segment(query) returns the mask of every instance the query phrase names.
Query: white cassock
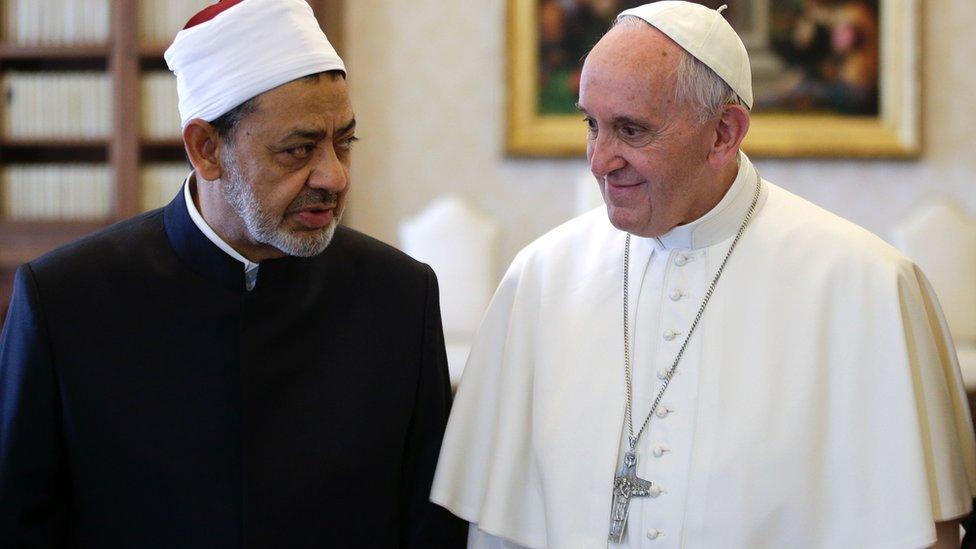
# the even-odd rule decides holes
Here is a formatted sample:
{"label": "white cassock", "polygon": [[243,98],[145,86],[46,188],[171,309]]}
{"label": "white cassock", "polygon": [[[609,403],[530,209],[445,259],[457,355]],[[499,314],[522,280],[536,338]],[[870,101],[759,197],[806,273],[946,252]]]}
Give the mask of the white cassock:
{"label": "white cassock", "polygon": [[[663,488],[659,496],[632,499],[625,547],[749,548],[920,548],[936,541],[934,523],[967,515],[976,491],[976,449],[973,428],[954,350],[934,293],[917,266],[878,237],[764,180],[755,216],[731,258],[656,416],[640,440],[638,475]],[[622,320],[623,233],[612,227],[602,207],[558,227],[521,251],[493,297],[468,361],[445,436],[431,499],[473,523],[471,547],[593,548],[607,546],[612,484],[626,436]],[[630,278],[635,380],[634,423],[637,430],[661,384],[658,372],[669,367],[695,316],[706,289],[752,201],[757,175],[749,160],[741,154],[739,175],[724,199],[704,217],[656,239],[632,238]]]}

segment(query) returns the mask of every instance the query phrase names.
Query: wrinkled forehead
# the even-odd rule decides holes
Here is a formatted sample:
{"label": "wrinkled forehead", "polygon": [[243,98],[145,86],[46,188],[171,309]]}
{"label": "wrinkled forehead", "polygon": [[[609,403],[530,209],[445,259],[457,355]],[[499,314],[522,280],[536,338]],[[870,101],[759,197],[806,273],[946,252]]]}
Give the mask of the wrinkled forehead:
{"label": "wrinkled forehead", "polygon": [[617,70],[631,71],[636,78],[641,75],[666,76],[673,72],[682,55],[686,55],[680,46],[661,31],[640,21],[635,23],[623,22],[609,30],[593,48],[584,60],[584,71],[595,68],[600,69],[611,68]]}
{"label": "wrinkled forehead", "polygon": [[648,25],[641,23],[637,25],[623,24],[617,25],[605,34],[589,53],[584,62],[581,84],[581,100],[586,87],[595,85],[623,91],[634,86],[647,90],[666,88],[672,91],[675,80],[675,70],[684,52],[677,44],[663,33]]}

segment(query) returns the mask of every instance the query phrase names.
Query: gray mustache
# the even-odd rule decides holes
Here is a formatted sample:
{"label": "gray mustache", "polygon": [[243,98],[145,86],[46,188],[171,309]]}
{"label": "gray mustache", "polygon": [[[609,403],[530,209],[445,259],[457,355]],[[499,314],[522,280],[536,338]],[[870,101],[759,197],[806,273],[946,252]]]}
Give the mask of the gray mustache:
{"label": "gray mustache", "polygon": [[297,210],[315,207],[332,207],[337,205],[338,199],[338,193],[322,189],[311,189],[304,192],[295,199],[290,205],[289,210]]}

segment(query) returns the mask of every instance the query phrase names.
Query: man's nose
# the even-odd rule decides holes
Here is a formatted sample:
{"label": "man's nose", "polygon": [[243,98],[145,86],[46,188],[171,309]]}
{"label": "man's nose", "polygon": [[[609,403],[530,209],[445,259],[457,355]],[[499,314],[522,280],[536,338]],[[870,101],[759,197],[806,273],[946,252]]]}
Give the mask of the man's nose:
{"label": "man's nose", "polygon": [[588,154],[591,172],[597,177],[601,179],[613,172],[623,167],[626,163],[619,153],[618,148],[618,142],[609,135],[604,134],[598,136],[589,143]]}
{"label": "man's nose", "polygon": [[334,146],[329,145],[320,153],[314,161],[315,163],[307,181],[309,187],[322,189],[337,193],[343,191],[347,187],[349,179],[348,166],[341,161],[336,154]]}

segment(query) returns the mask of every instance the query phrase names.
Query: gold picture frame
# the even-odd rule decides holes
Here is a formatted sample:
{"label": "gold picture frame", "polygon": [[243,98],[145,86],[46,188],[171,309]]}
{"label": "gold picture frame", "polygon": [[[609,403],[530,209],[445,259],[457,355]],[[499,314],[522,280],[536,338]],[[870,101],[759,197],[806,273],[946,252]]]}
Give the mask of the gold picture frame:
{"label": "gold picture frame", "polygon": [[[753,157],[915,158],[921,153],[919,60],[920,10],[918,0],[877,0],[878,56],[876,115],[861,115],[755,112],[743,149]],[[584,153],[586,130],[581,116],[576,114],[542,114],[538,113],[540,39],[539,8],[542,0],[508,0],[507,25],[508,52],[506,153],[515,156],[578,156]],[[738,1],[769,2],[773,0],[734,0]]]}

